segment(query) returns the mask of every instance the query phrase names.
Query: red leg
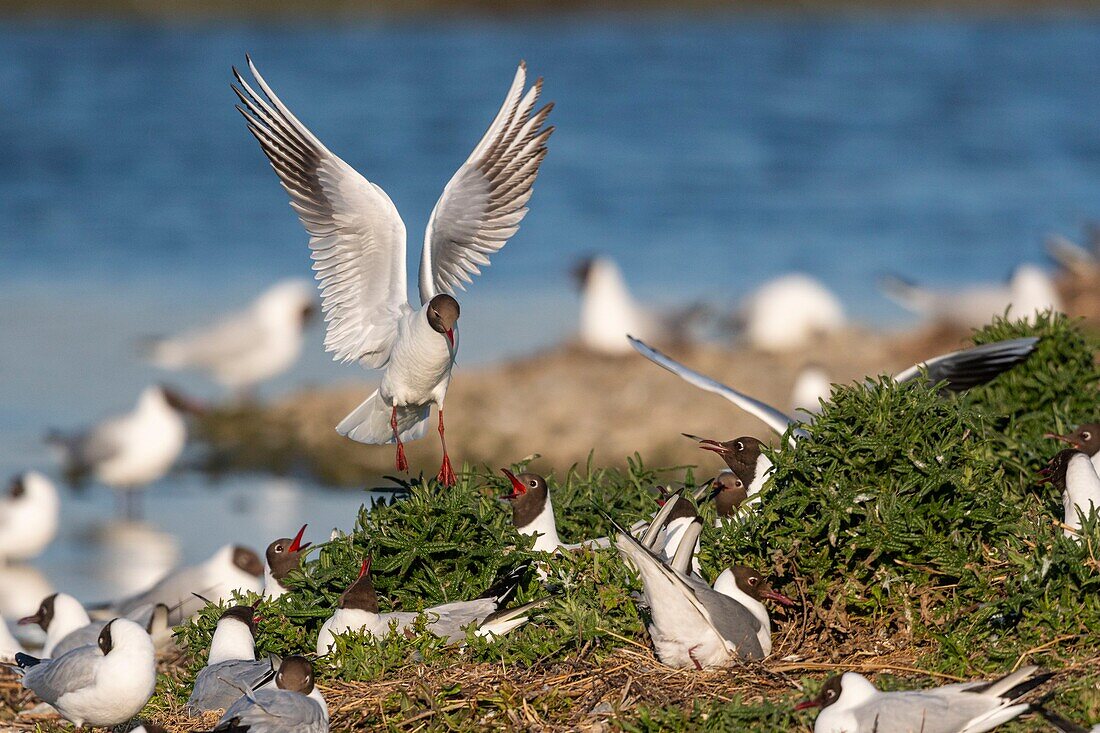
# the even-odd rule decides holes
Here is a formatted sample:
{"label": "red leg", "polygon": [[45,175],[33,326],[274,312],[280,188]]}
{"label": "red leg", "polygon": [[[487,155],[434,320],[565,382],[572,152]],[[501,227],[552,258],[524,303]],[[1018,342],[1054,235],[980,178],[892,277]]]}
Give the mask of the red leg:
{"label": "red leg", "polygon": [[694,656],[695,649],[699,647],[696,646],[689,649],[688,654],[689,657],[694,664],[697,670],[702,671],[703,668],[700,663]]}
{"label": "red leg", "polygon": [[403,444],[400,439],[398,430],[397,417],[397,407],[394,405],[391,417],[391,426],[397,447],[396,462],[396,470],[404,472],[408,472],[409,466],[405,453]]}
{"label": "red leg", "polygon": [[446,447],[443,412],[442,407],[439,411],[439,418],[438,429],[441,441],[443,452],[443,459],[440,471],[436,480],[448,487],[456,484],[456,477],[453,470]]}

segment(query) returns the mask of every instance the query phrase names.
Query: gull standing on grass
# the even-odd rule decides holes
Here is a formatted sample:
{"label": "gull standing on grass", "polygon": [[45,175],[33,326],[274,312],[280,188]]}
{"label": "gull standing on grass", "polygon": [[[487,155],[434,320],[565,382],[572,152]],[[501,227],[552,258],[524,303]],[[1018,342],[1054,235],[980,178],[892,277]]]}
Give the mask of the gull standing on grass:
{"label": "gull standing on grass", "polygon": [[409,470],[402,442],[424,438],[432,403],[439,408],[438,428],[444,455],[437,479],[448,486],[456,481],[446,447],[442,409],[458,345],[459,304],[453,296],[518,230],[553,128],[543,126],[552,107],[551,103],[535,111],[542,79],[526,90],[526,65],[521,63],[502,107],[474,151],[449,181],[433,210],[427,226],[419,273],[420,308],[408,303],[405,270],[406,233],[404,223],[387,194],[330,151],[282,103],[248,59],[249,68],[263,95],[256,92],[234,68],[241,113],[291,198],[291,204],[309,234],[311,252],[327,324],[325,347],[336,359],[384,370],[380,387],[338,424],[337,431],[355,441],[371,444],[397,443],[396,466],[399,471]]}

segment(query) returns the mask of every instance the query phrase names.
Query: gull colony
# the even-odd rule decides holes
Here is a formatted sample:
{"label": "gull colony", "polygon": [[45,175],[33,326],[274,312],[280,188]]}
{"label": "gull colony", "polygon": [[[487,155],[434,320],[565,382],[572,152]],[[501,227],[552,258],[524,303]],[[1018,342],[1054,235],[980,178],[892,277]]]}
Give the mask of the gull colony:
{"label": "gull colony", "polygon": [[[539,107],[542,79],[529,85],[522,62],[490,127],[445,187],[430,215],[420,256],[417,306],[408,302],[405,225],[387,194],[328,149],[283,102],[249,58],[250,81],[234,69],[238,109],[278,178],[306,232],[326,323],[325,349],[340,361],[382,370],[380,385],[335,427],[353,442],[393,445],[396,470],[409,471],[406,445],[427,435],[431,406],[437,407],[442,460],[436,476],[441,491],[458,481],[446,444],[443,408],[459,346],[460,293],[520,229],[551,135],[550,104]],[[89,606],[64,592],[48,592],[17,624],[42,631],[35,649],[26,648],[0,622],[0,655],[34,697],[74,725],[160,730],[139,717],[155,690],[158,660],[174,646],[173,629],[213,606],[218,610],[205,661],[190,690],[187,712],[221,714],[211,731],[320,732],[329,730],[329,708],[314,675],[314,660],[342,653],[366,639],[429,634],[458,647],[472,635],[491,642],[532,620],[555,599],[549,581],[535,599],[516,601],[526,578],[548,578],[541,563],[521,562],[494,582],[447,603],[415,609],[391,609],[372,583],[372,556],[357,558],[358,573],[326,610],[315,643],[284,659],[258,654],[257,643],[266,608],[297,592],[294,580],[312,548],[303,525],[293,537],[274,538],[262,557],[248,547],[226,544],[201,563],[176,568],[136,594]],[[722,440],[684,434],[721,459],[726,468],[694,491],[661,489],[650,518],[625,528],[607,516],[615,536],[561,538],[548,479],[536,472],[504,470],[513,525],[541,553],[602,552],[619,559],[638,576],[652,649],[661,664],[688,671],[736,667],[772,656],[774,625],[768,606],[797,606],[760,569],[762,558],[743,558],[707,580],[699,564],[705,509],[719,525],[737,522],[766,504],[776,448],[751,435]],[[921,690],[882,692],[856,671],[841,672],[798,708],[819,708],[815,733],[984,732],[1035,709],[1066,730],[1085,730],[1024,699],[1050,676],[1026,665],[995,679]],[[314,304],[306,285],[290,280],[272,287],[246,309],[181,334],[149,340],[146,355],[159,368],[202,372],[240,398],[296,361]],[[133,410],[79,430],[50,433],[66,474],[75,481],[90,479],[117,490],[130,516],[137,516],[139,491],[164,476],[185,449],[187,415],[202,409],[170,388],[154,385],[143,390]],[[583,339],[606,354],[635,351],[689,383],[745,409],[792,446],[810,437],[802,420],[689,368],[627,332],[662,341],[679,328],[634,302],[615,263],[592,257],[577,272],[585,298]],[[763,349],[786,350],[804,345],[806,333],[836,329],[844,316],[829,294],[807,278],[791,278],[759,291],[745,304],[746,331]],[[0,561],[15,562],[40,555],[57,533],[60,498],[50,478],[30,470],[12,479],[0,501]],[[1043,474],[1064,495],[1063,531],[1075,539],[1100,505],[1100,424],[1087,424],[1053,437],[1067,444]],[[931,357],[894,376],[898,384],[919,380],[959,392],[987,382],[1032,356],[1038,339],[1018,338]],[[895,279],[883,287],[915,311],[951,308],[959,320],[978,319],[1011,295],[998,291],[935,296]],[[1026,292],[1028,309],[1048,306],[1053,298],[1033,270],[1016,274],[1008,290]],[[828,389],[825,375],[811,369],[798,402],[809,407]],[[797,325],[774,321],[775,300],[804,315]]]}

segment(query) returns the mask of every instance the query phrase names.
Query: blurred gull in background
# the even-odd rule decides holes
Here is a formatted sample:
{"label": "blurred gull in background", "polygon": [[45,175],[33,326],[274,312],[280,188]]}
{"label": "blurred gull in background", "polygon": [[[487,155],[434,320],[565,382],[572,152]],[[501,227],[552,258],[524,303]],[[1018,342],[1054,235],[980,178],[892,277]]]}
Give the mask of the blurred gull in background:
{"label": "blurred gull in background", "polygon": [[136,518],[138,511],[135,493],[165,476],[184,449],[187,432],[182,411],[198,411],[195,406],[176,392],[160,386],[151,386],[142,391],[134,411],[106,419],[84,431],[68,434],[52,431],[47,440],[59,451],[66,473],[75,484],[89,475],[125,495],[125,516],[130,519]]}
{"label": "blurred gull in background", "polygon": [[824,368],[818,364],[808,364],[802,368],[796,376],[792,391],[791,401],[792,413],[797,416],[799,411],[803,411],[813,414],[819,414],[821,410],[821,402],[829,400],[832,385],[828,375]]}
{"label": "blurred gull in background", "polygon": [[245,310],[228,314],[213,323],[170,337],[153,341],[149,348],[148,358],[155,366],[171,370],[192,370],[202,372],[227,389],[246,394],[263,382],[287,371],[298,359],[302,350],[303,334],[315,311],[312,283],[296,279],[282,281],[266,290]]}
{"label": "blurred gull in background", "polygon": [[594,256],[582,260],[573,271],[580,289],[581,301],[579,338],[582,346],[589,351],[606,354],[627,354],[632,350],[625,337],[629,333],[650,343],[666,343],[675,339],[675,332],[670,321],[663,319],[654,312],[638,304],[631,295],[621,271],[616,262],[608,256]]}
{"label": "blurred gull in background", "polygon": [[56,488],[47,477],[35,471],[29,471],[13,478],[6,493],[0,500],[0,560],[23,560],[37,557],[55,537],[57,531],[60,502]]}
{"label": "blurred gull in background", "polygon": [[848,324],[841,301],[818,280],[802,273],[791,273],[766,282],[742,301],[735,319],[742,327],[743,335],[750,345],[763,351],[782,352],[804,349],[819,337],[839,331]]}
{"label": "blurred gull in background", "polygon": [[1002,316],[1008,308],[1010,318],[1022,318],[1033,321],[1035,314],[1048,310],[1062,311],[1061,299],[1049,274],[1036,265],[1024,264],[1016,268],[1005,285],[977,284],[956,289],[933,289],[921,287],[896,276],[887,276],[880,279],[880,288],[886,296],[907,310],[933,321],[968,328],[977,328],[987,323],[995,316]]}

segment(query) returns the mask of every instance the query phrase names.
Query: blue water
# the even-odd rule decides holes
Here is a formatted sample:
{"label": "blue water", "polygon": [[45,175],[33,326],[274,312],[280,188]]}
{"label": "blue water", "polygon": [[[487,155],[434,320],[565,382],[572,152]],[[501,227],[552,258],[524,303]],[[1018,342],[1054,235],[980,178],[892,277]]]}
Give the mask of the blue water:
{"label": "blue water", "polygon": [[[904,317],[873,290],[874,276],[891,269],[937,285],[1000,278],[1017,262],[1041,260],[1041,237],[1052,231],[1073,234],[1100,212],[1100,18],[971,20],[909,16],[831,21],[754,18],[551,19],[440,24],[139,25],[42,21],[0,25],[0,451],[0,473],[50,464],[38,438],[47,426],[69,427],[130,406],[141,386],[162,376],[135,359],[135,338],[182,328],[246,301],[277,277],[309,274],[305,237],[266,162],[233,107],[229,68],[250,53],[281,96],[333,150],[386,189],[406,219],[412,266],[432,203],[494,115],[519,58],[546,79],[545,98],[556,101],[551,148],[521,231],[463,299],[463,365],[528,351],[567,338],[577,313],[566,270],[576,256],[600,250],[617,257],[640,298],[664,302],[732,302],[761,280],[795,268],[812,273],[837,291],[856,318],[890,324]],[[315,329],[300,367],[268,389],[274,394],[303,383],[359,378],[359,371],[328,362]],[[168,533],[187,529],[194,511],[150,512]],[[196,559],[229,538],[214,529],[184,550]],[[177,479],[157,488],[151,500],[183,485]],[[205,382],[183,377],[184,387],[210,392]],[[110,496],[87,499],[107,514]],[[183,493],[201,498],[189,476]],[[73,545],[48,557],[72,557]]]}

